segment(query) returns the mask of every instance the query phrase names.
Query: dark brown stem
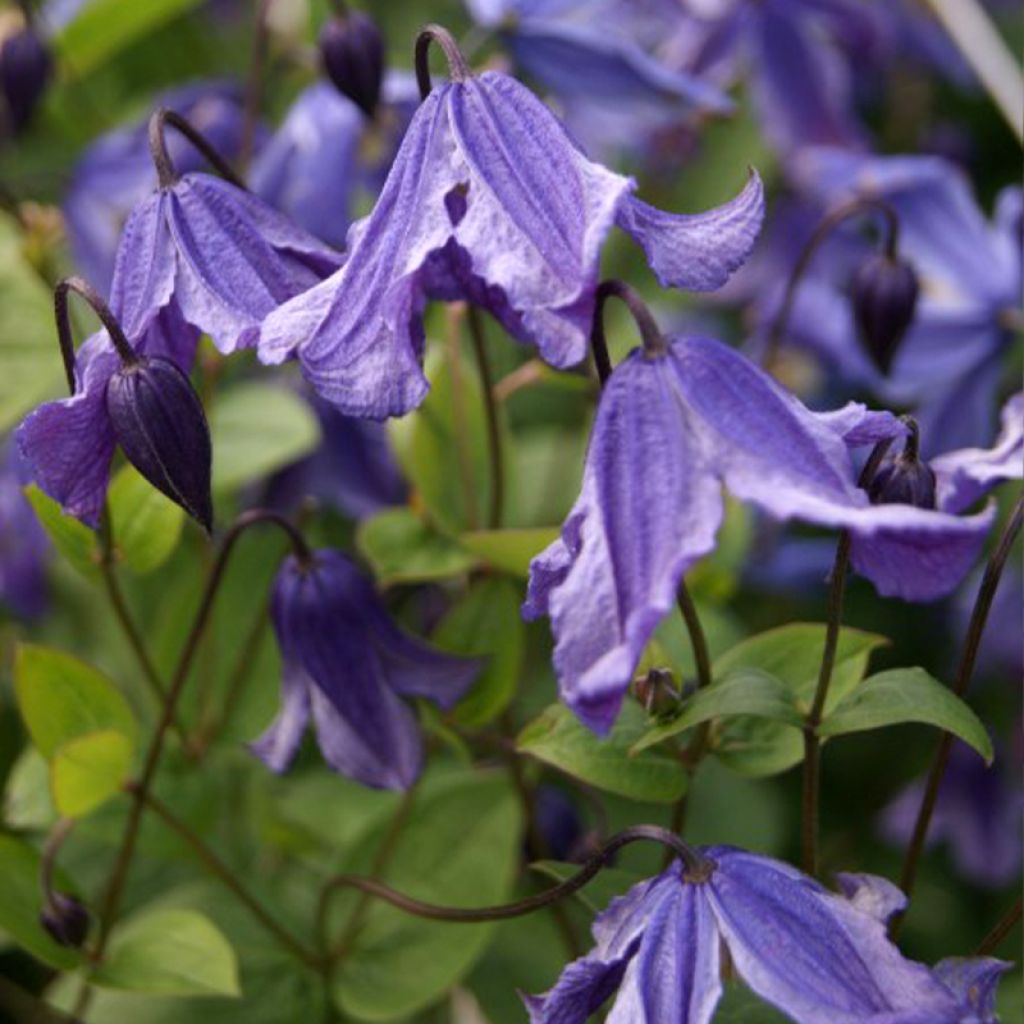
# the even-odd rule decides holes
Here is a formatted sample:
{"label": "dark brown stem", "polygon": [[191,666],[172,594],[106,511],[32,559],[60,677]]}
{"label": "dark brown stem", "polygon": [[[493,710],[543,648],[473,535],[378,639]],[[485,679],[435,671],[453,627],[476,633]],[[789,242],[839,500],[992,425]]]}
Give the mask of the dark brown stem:
{"label": "dark brown stem", "polygon": [[150,809],[177,835],[186,842],[204,865],[252,914],[280,944],[308,966],[318,971],[323,968],[323,962],[317,954],[309,950],[275,919],[239,881],[235,872],[221,861],[186,824],[175,816],[168,806],[150,792],[142,790],[139,785],[132,785],[128,789]]}
{"label": "dark brown stem", "polygon": [[254,151],[257,125],[263,101],[263,88],[269,45],[268,12],[274,0],[260,0],[256,10],[253,43],[249,71],[245,89],[241,138],[239,153],[239,162],[242,167],[246,167]]}
{"label": "dark brown stem", "polygon": [[104,327],[123,365],[127,367],[137,365],[140,359],[129,342],[116,318],[100,294],[84,279],[75,276],[61,279],[54,288],[54,311],[59,343],[70,394],[74,395],[76,388],[75,368],[76,359],[68,305],[70,293],[78,294],[88,303]]}
{"label": "dark brown stem", "polygon": [[890,258],[895,258],[898,247],[899,219],[893,207],[882,200],[870,198],[858,198],[831,211],[819,223],[804,246],[790,275],[779,309],[771,323],[761,365],[770,366],[781,347],[784,332],[790,317],[798,288],[804,277],[814,255],[836,227],[846,220],[866,212],[877,212],[883,217],[885,228],[883,244],[885,251]]}
{"label": "dark brown stem", "polygon": [[184,136],[224,179],[238,188],[244,190],[245,185],[213,145],[181,115],[165,108],[160,108],[151,116],[148,129],[150,149],[160,188],[171,188],[180,179],[166,147],[166,126],[171,126]]}
{"label": "dark brown stem", "polygon": [[486,423],[490,466],[492,476],[488,524],[491,529],[500,528],[504,497],[504,458],[497,404],[494,392],[494,380],[486,348],[486,341],[481,313],[475,306],[469,305],[467,312],[469,331],[480,375]]}
{"label": "dark brown stem", "polygon": [[432,90],[432,85],[429,67],[429,51],[431,42],[435,42],[441,47],[447,60],[450,80],[454,82],[463,82],[471,76],[471,72],[456,42],[448,30],[438,24],[428,24],[421,30],[416,39],[414,50],[414,63],[421,100],[426,98]]}
{"label": "dark brown stem", "polygon": [[992,955],[1020,922],[1022,917],[1022,899],[1019,895],[1014,903],[981,942],[975,952],[975,956],[988,956]]}
{"label": "dark brown stem", "polygon": [[[952,692],[959,698],[963,698],[972,680],[978,654],[991,607],[1005,566],[1024,519],[1024,498],[1019,497],[989,560],[976,598]],[[909,900],[915,886],[920,860],[952,750],[954,739],[951,733],[944,733],[935,752],[901,874],[900,887]],[[899,934],[906,912],[893,919],[890,932],[894,937]]]}
{"label": "dark brown stem", "polygon": [[640,333],[645,355],[652,358],[663,355],[667,350],[668,344],[651,312],[638,294],[629,286],[619,280],[606,280],[601,283],[596,291],[594,317],[592,329],[592,344],[602,386],[611,372],[611,368],[603,324],[604,303],[611,297],[617,298],[627,306]]}

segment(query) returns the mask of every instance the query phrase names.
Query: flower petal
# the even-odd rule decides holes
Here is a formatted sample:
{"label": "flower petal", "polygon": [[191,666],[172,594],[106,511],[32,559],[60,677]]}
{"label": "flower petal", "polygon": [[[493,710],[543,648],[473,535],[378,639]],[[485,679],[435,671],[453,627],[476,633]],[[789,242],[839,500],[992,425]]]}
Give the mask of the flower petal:
{"label": "flower petal", "polygon": [[995,1004],[998,985],[1003,973],[1012,968],[1014,964],[987,956],[966,958],[947,958],[935,965],[934,973],[954,994],[964,1008],[973,1012],[970,1018],[971,1024],[997,1024],[998,1019]]}
{"label": "flower petal", "polygon": [[310,717],[310,682],[306,674],[298,664],[285,662],[282,672],[282,703],[280,711],[266,731],[249,745],[249,749],[275,773],[282,773],[290,766],[299,748]]}

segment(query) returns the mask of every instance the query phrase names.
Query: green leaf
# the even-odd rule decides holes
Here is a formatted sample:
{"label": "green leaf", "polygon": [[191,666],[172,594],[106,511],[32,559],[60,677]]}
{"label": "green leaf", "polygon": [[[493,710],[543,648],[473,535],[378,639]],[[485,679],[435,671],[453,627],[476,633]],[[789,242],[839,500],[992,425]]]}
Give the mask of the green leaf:
{"label": "green leaf", "polygon": [[49,783],[49,763],[33,745],[26,745],[11,769],[4,792],[2,819],[5,825],[14,830],[41,832],[48,830],[56,820]]}
{"label": "green leaf", "polygon": [[22,644],[17,648],[14,670],[14,683],[18,706],[34,744],[47,759],[52,759],[60,747],[69,741],[91,733],[109,730],[119,733],[133,743],[136,733],[136,725],[131,709],[122,695],[105,676],[92,667],[65,653],[44,647]]}
{"label": "green leaf", "polygon": [[[427,777],[414,797],[411,815],[399,834],[383,874],[387,883],[422,900],[455,906],[480,906],[501,902],[509,897],[521,840],[518,800],[504,775],[462,771]],[[372,1022],[408,1016],[433,1002],[469,970],[482,953],[492,933],[494,923],[477,925],[437,923],[414,918],[380,902],[373,903],[352,949],[335,973],[332,994],[344,1014]]]}
{"label": "green leaf", "polygon": [[821,737],[830,737],[906,723],[928,724],[953,734],[972,747],[990,764],[993,757],[993,748],[985,727],[968,705],[921,667],[888,670],[868,678],[825,717],[819,730]]}
{"label": "green leaf", "polygon": [[677,758],[649,751],[631,757],[630,749],[648,729],[647,717],[637,704],[626,702],[609,736],[602,739],[582,725],[566,706],[559,704],[551,705],[542,715],[524,728],[517,739],[518,749],[579,779],[603,790],[636,800],[660,803],[672,803],[684,794],[687,783],[686,773]]}
{"label": "green leaf", "polygon": [[515,692],[523,659],[524,627],[519,612],[520,596],[517,590],[508,580],[492,577],[477,581],[460,601],[454,605],[439,625],[433,637],[435,643],[443,649],[458,654],[487,656],[486,664],[470,690],[455,708],[454,715],[457,721],[465,725],[482,725],[493,720],[507,707]]}
{"label": "green leaf", "polygon": [[[590,881],[574,894],[587,908],[592,913],[598,913],[604,910],[612,899],[622,895],[634,885],[644,880],[644,876],[635,872],[618,868],[605,867]],[[551,860],[543,860],[530,864],[530,869],[561,883],[578,873],[581,865]]]}
{"label": "green leaf", "polygon": [[558,537],[560,530],[556,527],[544,528],[489,530],[474,531],[462,534],[459,539],[461,545],[490,567],[523,579],[528,578],[530,561]]}
{"label": "green leaf", "polygon": [[715,1010],[714,1024],[786,1024],[790,1020],[760,998],[739,982],[725,984],[722,998]]}
{"label": "green leaf", "polygon": [[488,507],[491,474],[481,385],[474,361],[460,354],[453,361],[449,346],[444,353],[436,349],[428,354],[425,371],[431,383],[430,394],[416,411],[400,419],[391,421],[390,430],[396,456],[407,478],[415,489],[433,523],[442,531],[455,536],[482,523]]}
{"label": "green leaf", "polygon": [[103,730],[78,737],[67,742],[57,749],[52,760],[50,777],[54,804],[63,817],[84,817],[119,792],[131,769],[133,749],[132,741],[122,733],[110,730]]}
{"label": "green leaf", "polygon": [[108,492],[108,497],[115,547],[130,569],[139,574],[145,574],[158,568],[170,557],[178,543],[185,518],[185,511],[146,481],[132,466],[126,465],[115,475]]}
{"label": "green leaf", "polygon": [[206,917],[197,911],[174,908],[163,908],[142,911],[113,931],[106,959],[91,977],[95,984],[112,988],[164,995],[207,995],[240,996],[236,957],[231,945],[218,928]]}
{"label": "green leaf", "polygon": [[95,579],[99,574],[100,553],[96,533],[73,517],[63,514],[58,503],[42,492],[34,483],[24,489],[25,496],[35,512],[37,518],[57,550],[76,570],[89,579]]}
{"label": "green leaf", "polygon": [[475,559],[451,540],[436,531],[408,507],[387,509],[361,522],[356,533],[356,546],[370,564],[381,585],[430,581],[463,575],[475,566]]}
{"label": "green leaf", "polygon": [[12,940],[42,962],[61,970],[71,970],[80,962],[80,955],[75,951],[57,944],[40,925],[39,916],[42,909],[42,899],[40,885],[40,857],[37,851],[14,837],[0,835],[0,928],[8,934]]}
{"label": "green leaf", "polygon": [[[714,661],[714,677],[722,677],[740,668],[758,669],[782,682],[789,690],[800,714],[805,714],[812,702],[825,642],[824,624],[794,623],[756,635],[740,643]],[[740,716],[721,723],[713,733],[713,748],[718,756],[735,771],[748,776],[764,776],[782,772],[800,762],[803,755],[802,735],[788,725],[762,718]],[[827,710],[833,707],[864,677],[872,651],[888,642],[883,637],[853,629],[843,629],[840,633]]]}
{"label": "green leaf", "polygon": [[130,46],[143,36],[198,5],[200,0],[92,0],[81,5],[77,14],[55,39],[55,47],[65,76],[75,78],[82,76],[96,69],[117,53]]}
{"label": "green leaf", "polygon": [[53,328],[53,307],[52,292],[25,259],[22,250],[22,233],[16,220],[6,212],[0,212],[0,348],[0,435],[7,433],[32,408],[66,388],[62,363]]}
{"label": "green leaf", "polygon": [[320,429],[314,412],[300,396],[282,388],[260,383],[245,383],[231,388],[218,397],[210,415],[210,426],[213,449],[212,485],[215,492],[226,492],[259,479],[309,454],[319,443]]}
{"label": "green leaf", "polygon": [[741,668],[717,679],[706,689],[698,691],[684,703],[678,716],[649,730],[631,747],[631,753],[637,753],[698,724],[714,719],[743,715],[769,720],[800,728],[802,721],[789,688],[779,680],[757,669]]}

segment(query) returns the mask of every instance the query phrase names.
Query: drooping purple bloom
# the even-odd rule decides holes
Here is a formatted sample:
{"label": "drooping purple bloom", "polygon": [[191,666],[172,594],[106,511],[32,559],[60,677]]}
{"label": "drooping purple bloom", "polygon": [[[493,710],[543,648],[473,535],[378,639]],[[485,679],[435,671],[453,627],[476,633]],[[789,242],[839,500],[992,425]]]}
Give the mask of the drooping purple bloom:
{"label": "drooping purple bloom", "polygon": [[249,174],[249,183],[254,193],[291,218],[299,226],[337,248],[343,248],[356,202],[363,197],[375,197],[384,181],[408,123],[419,101],[414,76],[404,72],[391,72],[385,79],[382,98],[375,118],[370,122],[352,101],[343,96],[329,83],[321,80],[308,87],[296,99],[279,128],[256,156]]}
{"label": "drooping purple bloom", "polygon": [[[1000,758],[989,767],[965,744],[957,742],[939,792],[928,835],[928,843],[947,845],[956,868],[963,877],[978,885],[997,888],[1011,884],[1020,874],[1022,863],[1022,820],[1024,800],[1019,788],[1020,762],[1006,766],[1013,758]],[[896,847],[905,848],[911,837],[925,788],[923,780],[904,789],[884,811],[880,821],[881,834]],[[1019,605],[1016,618],[1019,626]]]}
{"label": "drooping purple bloom", "polygon": [[21,488],[30,481],[15,444],[5,441],[0,449],[0,604],[20,618],[33,619],[42,613],[46,604],[46,566],[51,546]]}
{"label": "drooping purple bloom", "polygon": [[314,725],[320,750],[332,769],[374,788],[407,789],[422,769],[422,741],[415,715],[403,698],[423,698],[445,709],[452,707],[480,671],[480,661],[442,653],[397,628],[368,581],[343,554],[329,549],[315,552],[307,566],[291,555],[283,564],[273,586],[271,613],[283,660],[282,710],[266,732],[251,745],[254,753],[277,773],[285,770],[294,758],[311,718]]}
{"label": "drooping purple bloom", "polygon": [[26,24],[10,11],[0,43],[0,135],[8,137],[20,133],[27,126],[53,72],[53,61],[50,51],[32,24]]}
{"label": "drooping purple bloom", "polygon": [[[952,989],[921,964],[905,959],[889,939],[879,914],[889,912],[894,901],[883,879],[866,905],[840,897],[784,863],[729,847],[710,847],[696,852],[709,863],[705,870],[693,875],[678,861],[656,878],[637,884],[596,918],[592,929],[596,947],[584,957],[569,964],[554,987],[542,996],[526,998],[532,1024],[581,1024],[614,994],[616,999],[607,1020],[619,1024],[709,1024],[721,994],[720,945],[726,946],[736,973],[756,994],[800,1024],[966,1024],[968,1019]],[[853,884],[860,890],[871,880],[859,875]]]}
{"label": "drooping purple bloom", "polygon": [[319,38],[320,55],[324,71],[338,90],[353,102],[370,118],[374,116],[381,92],[385,64],[384,41],[379,28],[371,17],[360,11],[338,12],[324,23]]}
{"label": "drooping purple bloom", "polygon": [[[14,434],[32,480],[62,507],[64,512],[92,526],[98,525],[107,490],[116,440],[106,401],[108,384],[121,363],[105,331],[90,336],[76,354],[75,389],[73,396],[44,404],[28,415]],[[139,355],[168,360],[187,376],[194,361],[199,331],[185,323],[175,305],[167,305],[133,346]]]}
{"label": "drooping purple bloom", "polygon": [[[148,118],[105,135],[88,147],[78,162],[62,206],[74,262],[81,275],[103,294],[109,293],[121,230],[132,209],[156,188],[157,180],[147,138]],[[241,90],[228,82],[196,82],[159,96],[154,105],[176,111],[194,125],[229,162],[239,154],[243,135],[243,108]],[[201,155],[176,133],[169,133],[167,144],[172,160],[182,174],[203,169],[206,163]],[[261,142],[265,131],[260,127],[257,132],[257,143]]]}
{"label": "drooping purple bloom", "polygon": [[589,728],[606,733],[615,719],[642,652],[659,621],[672,608],[681,575],[713,548],[723,512],[722,487],[779,520],[793,519],[852,532],[852,565],[872,580],[880,594],[927,601],[950,592],[973,565],[993,518],[994,508],[968,518],[896,504],[874,505],[856,483],[848,449],[899,435],[905,428],[889,413],[873,413],[854,403],[832,413],[813,413],[740,354],[709,338],[681,337],[656,356],[636,350],[616,368],[605,386],[591,435],[581,493],[557,540],[531,562],[529,593],[522,612],[530,619],[548,613],[556,639],[554,662],[563,699]]}
{"label": "drooping purple bloom", "polygon": [[[1022,274],[1022,190],[1008,187],[998,197],[993,221],[988,224],[972,197],[968,183],[959,169],[936,157],[865,157],[825,147],[806,151],[795,164],[798,179],[819,200],[835,206],[860,196],[881,198],[894,207],[900,218],[900,248],[921,279],[921,296],[915,321],[896,354],[890,375],[884,380],[864,378],[887,402],[909,408],[920,423],[925,447],[930,454],[987,442],[992,435],[1004,358],[1021,318]],[[841,332],[822,343],[831,351],[857,341]],[[834,335],[839,319],[823,317],[819,308],[816,321]],[[810,320],[800,327],[811,341],[822,333]]]}
{"label": "drooping purple bloom", "polygon": [[417,111],[373,212],[350,230],[346,264],[329,279],[271,313],[264,322],[259,343],[260,359],[275,364],[295,354],[316,391],[348,414],[376,418],[404,414],[423,400],[428,386],[419,364],[424,342],[422,312],[428,299],[468,300],[490,311],[517,340],[537,345],[543,358],[559,368],[580,362],[586,353],[602,243],[615,222],[639,241],[661,283],[706,291],[721,286],[749,254],[763,213],[762,187],[756,175],[734,201],[704,214],[674,216],[654,209],[632,196],[633,182],[591,162],[574,146],[553,114],[529,91],[507,75],[489,72],[436,86]]}

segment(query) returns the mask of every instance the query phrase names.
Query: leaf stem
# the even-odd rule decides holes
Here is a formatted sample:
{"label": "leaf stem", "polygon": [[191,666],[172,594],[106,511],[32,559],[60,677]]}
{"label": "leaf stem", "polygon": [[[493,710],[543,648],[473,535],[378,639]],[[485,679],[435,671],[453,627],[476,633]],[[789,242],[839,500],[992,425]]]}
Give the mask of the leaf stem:
{"label": "leaf stem", "polygon": [[492,479],[488,520],[489,529],[500,528],[504,499],[504,456],[492,370],[486,348],[486,340],[481,313],[477,307],[469,305],[467,311],[469,331],[480,375],[483,396]]}
{"label": "leaf stem", "polygon": [[992,955],[1020,922],[1022,917],[1022,898],[1018,896],[1009,910],[1005,913],[977,947],[974,955],[979,957]]}

